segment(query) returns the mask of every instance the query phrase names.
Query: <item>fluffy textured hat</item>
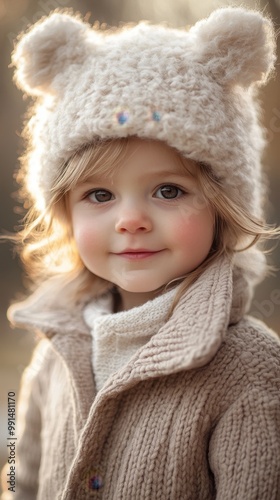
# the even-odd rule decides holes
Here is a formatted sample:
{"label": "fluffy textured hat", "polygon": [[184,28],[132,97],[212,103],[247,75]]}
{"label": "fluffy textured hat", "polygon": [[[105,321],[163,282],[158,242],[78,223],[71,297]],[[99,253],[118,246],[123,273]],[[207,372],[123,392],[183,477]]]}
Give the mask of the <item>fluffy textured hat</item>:
{"label": "fluffy textured hat", "polygon": [[129,26],[121,30],[104,32],[91,27],[75,15],[56,12],[39,22],[20,39],[13,55],[13,62],[16,67],[16,82],[26,93],[38,98],[35,112],[28,125],[30,148],[27,165],[28,174],[32,181],[33,196],[39,201],[48,202],[51,189],[65,162],[80,147],[99,138],[114,138],[132,135],[163,140],[187,157],[210,164],[215,174],[223,183],[228,194],[256,215],[260,214],[261,175],[260,163],[264,142],[263,132],[258,122],[258,108],[254,99],[256,87],[265,82],[273,67],[275,59],[275,43],[272,23],[260,13],[239,8],[225,8],[214,11],[209,17],[197,23],[188,31],[141,23],[133,27]]}

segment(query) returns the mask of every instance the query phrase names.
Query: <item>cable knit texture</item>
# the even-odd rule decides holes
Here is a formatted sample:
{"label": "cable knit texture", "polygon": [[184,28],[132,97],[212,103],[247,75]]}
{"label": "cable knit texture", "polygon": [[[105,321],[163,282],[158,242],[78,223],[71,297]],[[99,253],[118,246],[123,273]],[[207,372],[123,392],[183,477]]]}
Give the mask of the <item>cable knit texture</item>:
{"label": "cable knit texture", "polygon": [[139,307],[135,307],[128,311],[113,313],[113,299],[111,293],[98,298],[86,306],[84,313],[84,318],[91,331],[93,339],[93,356],[92,361],[95,380],[97,390],[99,391],[111,374],[118,371],[122,366],[126,364],[135,352],[146,343],[165,323],[177,289],[173,289]]}
{"label": "cable knit texture", "polygon": [[40,328],[46,336],[40,342],[24,375],[18,415],[17,478],[16,494],[3,493],[2,500],[72,500],[76,499],[153,500],[278,500],[280,488],[280,343],[260,321],[243,316],[245,299],[236,295],[230,262],[225,258],[210,267],[183,296],[170,319],[116,372],[111,375],[97,394],[92,367],[92,337],[83,317],[84,304],[80,304],[75,311],[62,309],[56,299],[51,307],[39,293],[14,313],[14,321],[27,327]]}

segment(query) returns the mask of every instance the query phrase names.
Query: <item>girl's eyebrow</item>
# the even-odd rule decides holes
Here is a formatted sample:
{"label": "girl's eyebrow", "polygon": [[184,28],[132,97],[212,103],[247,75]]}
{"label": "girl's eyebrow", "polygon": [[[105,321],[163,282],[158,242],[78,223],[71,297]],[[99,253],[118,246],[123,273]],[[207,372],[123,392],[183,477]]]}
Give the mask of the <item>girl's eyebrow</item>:
{"label": "girl's eyebrow", "polygon": [[83,186],[88,184],[95,183],[103,182],[110,179],[111,178],[106,175],[98,174],[92,174],[87,177],[83,179],[79,180],[78,179],[77,186],[79,187],[83,187]]}
{"label": "girl's eyebrow", "polygon": [[182,170],[176,169],[175,171],[169,170],[162,170],[151,172],[144,175],[147,177],[168,176],[185,177],[190,177],[190,175],[185,169],[184,171]]}
{"label": "girl's eyebrow", "polygon": [[168,169],[163,169],[161,170],[148,172],[139,177],[140,178],[145,178],[149,180],[151,179],[151,180],[155,178],[179,178],[182,180],[188,181],[195,182],[195,176],[190,172],[182,167],[178,167],[175,169],[174,167],[173,171]]}
{"label": "girl's eyebrow", "polygon": [[[167,168],[160,170],[153,170],[151,167],[151,171],[146,173],[139,177],[139,180],[141,177],[150,180],[155,178],[176,177],[181,179],[183,178],[189,181],[195,181],[194,177],[191,172],[190,172],[181,165],[173,165],[173,169],[167,169]],[[117,170],[116,172],[104,173],[93,173],[77,182],[76,187],[81,189],[91,184],[101,184],[107,182],[114,182],[114,176],[118,174]]]}
{"label": "girl's eyebrow", "polygon": [[196,183],[195,177],[190,173],[186,170],[179,170],[179,169],[175,171],[165,170],[160,170],[155,172],[151,172],[144,175],[142,177],[144,180],[145,178],[149,181],[153,181],[155,179],[159,179],[159,181],[163,182],[176,182],[176,180],[181,183],[186,182],[191,185]]}
{"label": "girl's eyebrow", "polygon": [[[179,168],[174,171],[170,170],[163,170],[153,171],[143,174],[143,178],[151,179],[157,177],[183,177],[192,181],[193,177],[187,170],[179,169]],[[108,181],[112,180],[113,175],[92,174],[87,178],[78,182],[78,185],[81,186],[92,183],[96,183]]]}

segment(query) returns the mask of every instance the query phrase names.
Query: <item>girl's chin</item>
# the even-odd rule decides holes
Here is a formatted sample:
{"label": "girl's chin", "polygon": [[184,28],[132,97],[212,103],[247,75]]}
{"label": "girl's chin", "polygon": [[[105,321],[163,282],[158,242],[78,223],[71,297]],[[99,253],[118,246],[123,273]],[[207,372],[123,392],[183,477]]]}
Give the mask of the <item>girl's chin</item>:
{"label": "girl's chin", "polygon": [[163,284],[158,285],[160,286],[155,286],[153,285],[149,286],[146,284],[129,284],[129,285],[122,283],[115,283],[120,292],[138,294],[147,294],[151,293],[152,294],[165,285]]}

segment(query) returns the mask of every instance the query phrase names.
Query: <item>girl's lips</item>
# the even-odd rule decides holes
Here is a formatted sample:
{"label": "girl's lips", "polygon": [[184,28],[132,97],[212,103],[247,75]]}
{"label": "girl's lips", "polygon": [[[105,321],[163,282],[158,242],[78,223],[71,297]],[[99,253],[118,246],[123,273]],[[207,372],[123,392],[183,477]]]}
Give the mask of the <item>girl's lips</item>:
{"label": "girl's lips", "polygon": [[161,252],[161,250],[157,251],[143,250],[138,249],[140,250],[126,251],[115,254],[123,258],[125,258],[131,260],[143,259],[154,256],[155,255]]}

